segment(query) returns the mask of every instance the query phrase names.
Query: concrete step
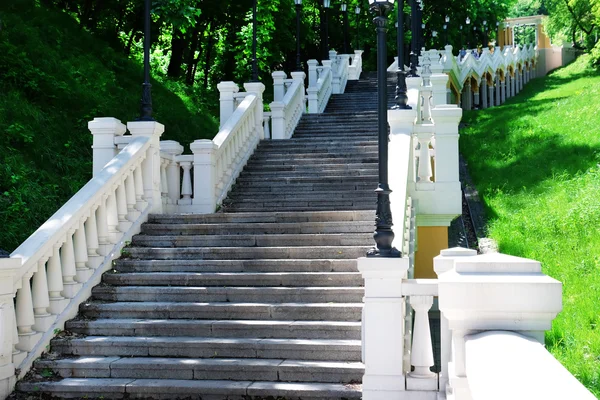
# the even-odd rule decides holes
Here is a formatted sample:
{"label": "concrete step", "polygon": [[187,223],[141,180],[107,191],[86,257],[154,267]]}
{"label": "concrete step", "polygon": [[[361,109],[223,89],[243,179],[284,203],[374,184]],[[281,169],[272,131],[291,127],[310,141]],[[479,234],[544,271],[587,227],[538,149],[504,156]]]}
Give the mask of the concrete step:
{"label": "concrete step", "polygon": [[298,167],[307,166],[315,167],[331,165],[333,164],[338,165],[345,165],[378,163],[378,159],[377,156],[371,156],[359,155],[345,158],[343,157],[332,157],[316,158],[312,160],[302,159],[297,159],[295,160],[282,157],[272,158],[250,159],[246,167],[247,168],[253,168],[257,166],[293,166]]}
{"label": "concrete step", "polygon": [[294,183],[345,183],[350,182],[354,183],[365,182],[378,182],[378,175],[373,175],[354,176],[352,177],[342,175],[334,176],[328,176],[323,178],[310,176],[301,176],[286,178],[288,177],[251,177],[253,178],[240,177],[237,179],[236,184],[241,186],[245,184],[263,185],[268,186],[272,183],[283,183],[287,184]]}
{"label": "concrete step", "polygon": [[157,286],[202,286],[206,287],[213,286],[251,286],[255,287],[266,286],[279,286],[296,287],[319,286],[362,286],[362,278],[359,272],[286,272],[208,272],[204,273],[182,272],[162,272],[106,273],[103,277],[103,282],[112,285]]}
{"label": "concrete step", "polygon": [[[242,234],[305,234],[328,233],[371,233],[373,230],[373,221],[344,221],[340,222],[308,222],[286,223],[245,223],[201,224],[191,223],[159,224],[147,223],[143,224],[142,229],[145,235],[222,235],[227,234],[231,235]],[[254,198],[261,196],[268,197],[270,194],[262,195],[258,193],[250,194]],[[243,198],[249,194],[245,194],[240,195]]]}
{"label": "concrete step", "polygon": [[64,378],[126,378],[198,380],[232,380],[300,382],[307,382],[341,383],[361,380],[364,373],[364,365],[359,362],[339,362],[268,359],[224,358],[192,358],[142,357],[114,357],[86,357],[52,360],[40,360],[35,363],[35,368],[52,370]]}
{"label": "concrete step", "polygon": [[80,312],[88,318],[134,318],[155,319],[159,318],[170,319],[236,319],[263,320],[267,319],[280,320],[343,321],[360,321],[363,303],[232,303],[208,302],[204,303],[172,302],[132,302],[102,303],[93,302],[80,304]]}
{"label": "concrete step", "polygon": [[311,400],[360,399],[362,395],[361,386],[356,384],[306,383],[293,383],[262,381],[235,381],[150,379],[69,378],[54,382],[20,382],[16,388],[22,392],[33,393],[37,397],[41,393],[48,393],[55,398],[64,399],[68,398],[135,399],[172,399],[176,398],[196,400],[213,400],[232,399],[241,400],[251,398],[257,399],[266,398],[297,400]]}
{"label": "concrete step", "polygon": [[[302,191],[298,192],[283,193],[279,192],[272,192],[262,193],[259,191],[237,190],[229,196],[225,204],[233,202],[238,203],[256,203],[260,202],[271,203],[285,201],[288,206],[290,201],[301,202],[323,200],[329,200],[335,198],[342,200],[350,199],[364,201],[374,201],[376,194],[373,190],[358,190],[330,192],[318,192],[320,191],[306,192]],[[330,193],[326,196],[324,193]]]}
{"label": "concrete step", "polygon": [[238,179],[241,178],[281,178],[281,179],[290,178],[303,177],[308,175],[315,178],[324,178],[342,176],[350,177],[357,176],[372,176],[378,172],[377,165],[373,163],[372,168],[365,168],[349,170],[341,170],[337,169],[333,170],[325,170],[318,168],[312,171],[264,171],[257,170],[253,168],[247,168],[240,174]]}
{"label": "concrete step", "polygon": [[292,207],[309,209],[312,207],[318,207],[323,206],[343,208],[349,206],[367,205],[367,209],[376,203],[376,197],[372,194],[351,196],[355,191],[349,191],[347,195],[340,199],[325,198],[320,196],[307,197],[301,193],[297,194],[303,198],[293,199],[285,199],[273,200],[262,197],[256,198],[252,198],[236,199],[234,198],[224,201],[222,206],[225,211],[231,207],[249,207],[266,210],[271,209],[280,209]]}
{"label": "concrete step", "polygon": [[[352,182],[338,183],[292,183],[276,182],[269,186],[262,184],[252,185],[250,182],[242,186],[235,186],[233,193],[237,191],[251,193],[249,192],[259,193],[264,195],[270,193],[282,193],[286,192],[291,194],[302,195],[312,192],[327,191],[333,191],[342,192],[347,194],[351,194],[357,191],[373,190],[377,187],[377,183],[371,182],[362,182],[356,183]],[[350,210],[333,210],[333,212],[338,211],[348,211]],[[310,212],[309,209],[300,211]],[[277,212],[284,212],[278,209]]]}
{"label": "concrete step", "polygon": [[53,351],[65,355],[90,356],[151,357],[213,358],[289,359],[319,361],[361,361],[361,342],[357,340],[311,339],[269,339],[247,338],[213,338],[191,337],[134,337],[112,336],[89,336],[84,338],[52,339],[51,346]]}
{"label": "concrete step", "polygon": [[94,336],[140,336],[153,337],[158,336],[175,337],[209,337],[232,338],[267,338],[318,339],[342,339],[361,340],[361,321],[297,321],[275,320],[214,320],[172,319],[139,319],[107,319],[85,320],[71,320],[66,323],[66,329],[76,333]]}
{"label": "concrete step", "polygon": [[375,216],[374,212],[368,211],[336,211],[332,212],[258,212],[234,214],[221,213],[205,214],[153,214],[149,215],[149,222],[152,223],[256,223],[286,223],[309,222],[329,222],[352,221],[373,221]]}
{"label": "concrete step", "polygon": [[298,160],[303,162],[307,162],[314,159],[316,161],[324,159],[328,161],[331,159],[338,159],[345,160],[345,162],[353,162],[353,160],[366,158],[371,159],[379,157],[377,151],[361,149],[359,148],[356,152],[352,152],[324,153],[296,153],[274,152],[256,152],[251,158],[251,160],[276,159],[282,158],[288,160]]}
{"label": "concrete step", "polygon": [[227,235],[205,235],[201,236],[191,235],[137,235],[132,238],[132,246],[156,247],[267,247],[300,246],[362,246],[367,246],[371,244],[372,240],[371,235],[366,233],[333,233],[329,234],[249,234]]}
{"label": "concrete step", "polygon": [[[300,285],[295,284],[290,287],[269,287],[264,281],[255,287],[238,286],[216,287],[214,280],[203,287],[189,287],[193,285],[178,286],[177,280],[170,286],[146,286],[157,284],[156,279],[144,282],[143,286],[125,286],[121,287],[103,286],[95,287],[92,292],[93,300],[121,302],[119,301],[134,302],[227,302],[245,303],[264,302],[275,303],[279,302],[314,303],[328,303],[332,302],[351,303],[360,303],[364,295],[364,290],[357,286],[363,282],[355,282],[355,278],[349,280],[348,287],[338,286],[335,280],[316,283],[313,287],[295,287]],[[113,283],[114,285],[135,284],[122,280]],[[240,286],[246,283],[241,281]]]}
{"label": "concrete step", "polygon": [[[376,206],[372,204],[372,201],[367,203],[355,203],[351,205],[337,203],[306,206],[291,206],[283,205],[276,207],[280,210],[285,211],[333,211],[341,208],[347,210],[375,210]],[[262,210],[266,209],[263,206],[257,207],[243,205],[230,205],[225,210],[230,213],[243,212],[249,212]]]}
{"label": "concrete step", "polygon": [[357,260],[347,259],[292,259],[222,260],[150,260],[128,259],[116,259],[114,266],[116,270],[123,273],[134,272],[245,272],[277,272],[281,271],[294,272],[357,272]]}

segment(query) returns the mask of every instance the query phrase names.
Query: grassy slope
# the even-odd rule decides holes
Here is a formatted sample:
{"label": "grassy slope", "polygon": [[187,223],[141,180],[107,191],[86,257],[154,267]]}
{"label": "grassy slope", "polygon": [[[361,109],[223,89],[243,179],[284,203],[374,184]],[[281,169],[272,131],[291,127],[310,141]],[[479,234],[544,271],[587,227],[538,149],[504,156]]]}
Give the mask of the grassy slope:
{"label": "grassy slope", "polygon": [[523,92],[502,106],[482,111],[466,113],[464,121],[468,126],[463,130],[461,138],[461,152],[466,157],[476,185],[482,194],[491,218],[489,234],[498,241],[502,252],[538,260],[543,263],[544,272],[563,282],[563,310],[554,322],[552,331],[546,334],[547,347],[573,374],[598,396],[600,396],[600,126],[600,74],[587,68],[587,56],[545,78],[531,81]]}
{"label": "grassy slope", "polygon": [[[0,3],[0,248],[10,251],[17,246],[87,181],[91,174],[91,136],[87,128],[87,121],[100,116],[111,116],[126,121],[134,120],[138,112],[141,92],[142,71],[141,67],[85,32],[67,15],[29,5],[29,0],[12,1]],[[199,110],[201,100],[188,97],[182,88],[170,82],[153,82],[153,99],[156,119],[167,126],[162,138],[177,140],[186,146],[195,139],[212,138],[219,128],[208,112]]]}

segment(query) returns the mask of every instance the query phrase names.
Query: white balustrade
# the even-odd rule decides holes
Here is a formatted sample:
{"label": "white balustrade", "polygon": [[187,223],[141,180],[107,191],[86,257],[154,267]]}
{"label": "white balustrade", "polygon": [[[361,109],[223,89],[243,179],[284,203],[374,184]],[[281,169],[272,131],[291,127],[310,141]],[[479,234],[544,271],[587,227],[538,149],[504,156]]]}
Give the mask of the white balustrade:
{"label": "white balustrade", "polygon": [[274,81],[274,97],[275,101],[270,104],[272,126],[271,135],[272,139],[290,139],[302,115],[306,110],[306,101],[304,83],[305,76],[304,72],[292,72],[292,79],[288,79],[285,73],[281,71],[277,71],[272,74]]}
{"label": "white balustrade", "polygon": [[[5,397],[14,387],[15,379],[24,375],[38,356],[43,352],[56,331],[61,330],[66,320],[74,317],[78,311],[80,303],[90,297],[92,288],[99,283],[103,272],[112,267],[112,259],[118,257],[120,248],[138,231],[152,208],[151,202],[140,202],[144,187],[153,188],[143,183],[152,178],[150,166],[159,165],[158,153],[153,152],[153,143],[158,143],[158,136],[133,138],[128,145],[107,162],[108,155],[118,151],[115,142],[110,146],[107,138],[113,129],[112,137],[122,137],[124,125],[112,118],[96,119],[89,124],[95,139],[94,143],[104,142],[102,146],[93,149],[98,153],[94,159],[94,177],[37,230],[14,251],[8,259],[0,259],[0,319],[2,323],[0,346],[0,396]],[[157,160],[147,160],[155,154]],[[104,162],[103,168],[96,168]],[[150,192],[149,201],[154,198]]]}
{"label": "white balustrade", "polygon": [[355,50],[353,55],[349,55],[350,64],[348,68],[348,80],[358,80],[362,72],[362,58],[363,50]]}
{"label": "white balustrade", "polygon": [[309,87],[307,88],[308,104],[308,113],[322,113],[325,109],[333,91],[333,85],[332,60],[324,60],[323,65],[319,68],[317,60],[309,60],[307,63],[309,67]]}

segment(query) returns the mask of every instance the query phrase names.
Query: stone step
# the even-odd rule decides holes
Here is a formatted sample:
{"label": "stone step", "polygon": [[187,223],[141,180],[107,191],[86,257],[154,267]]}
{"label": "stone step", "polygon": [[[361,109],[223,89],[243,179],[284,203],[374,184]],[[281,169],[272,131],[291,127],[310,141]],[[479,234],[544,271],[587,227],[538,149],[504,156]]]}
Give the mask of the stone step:
{"label": "stone step", "polygon": [[65,355],[90,356],[157,357],[209,358],[292,359],[318,361],[361,361],[361,340],[315,339],[269,339],[247,338],[213,338],[191,337],[134,337],[112,336],[89,336],[83,338],[53,339],[51,343],[52,351]]}
{"label": "stone step", "polygon": [[340,191],[302,191],[301,193],[271,192],[262,193],[255,191],[254,192],[241,189],[232,193],[228,198],[229,200],[254,202],[263,201],[271,202],[285,200],[309,201],[330,199],[334,198],[343,199],[355,199],[360,198],[364,200],[369,200],[377,196],[376,195],[375,191],[371,189],[364,190]]}
{"label": "stone step", "polygon": [[270,319],[277,320],[348,321],[359,321],[361,317],[362,303],[234,303],[208,302],[204,303],[172,302],[134,302],[100,303],[93,302],[80,304],[80,312],[88,318],[134,318],[155,319],[159,318],[170,319],[238,319],[261,320]]}
{"label": "stone step", "polygon": [[311,286],[362,286],[362,279],[360,273],[356,272],[289,272],[209,272],[203,273],[181,272],[115,273],[108,273],[103,275],[103,282],[112,285],[165,286],[201,286],[205,287],[216,286],[251,286],[255,287],[266,286],[304,287]]}
{"label": "stone step", "polygon": [[250,234],[228,235],[205,235],[201,236],[191,235],[146,235],[140,234],[133,237],[131,246],[158,247],[175,247],[179,248],[186,247],[252,247],[315,246],[319,245],[324,246],[367,246],[371,243],[372,239],[369,234],[363,233],[333,233],[329,234]]}
{"label": "stone step", "polygon": [[281,209],[285,207],[306,207],[306,208],[323,206],[338,207],[368,205],[376,204],[376,197],[372,192],[368,194],[351,196],[359,191],[348,191],[346,195],[337,200],[320,196],[309,196],[302,193],[298,193],[298,199],[270,199],[262,197],[254,198],[248,192],[248,197],[241,199],[232,198],[225,201],[222,205],[223,209],[226,210],[233,206],[238,207],[250,207],[260,209]]}
{"label": "stone step", "polygon": [[[248,183],[242,186],[235,186],[234,192],[261,193],[265,195],[272,193],[284,193],[300,195],[307,194],[312,192],[333,191],[341,193],[351,194],[357,191],[369,191],[374,190],[377,186],[377,182],[361,182],[357,183],[353,182],[339,183],[296,183],[274,182],[270,185],[261,184],[255,185]],[[278,209],[277,209],[278,212],[291,212]],[[308,212],[311,210],[299,210]],[[331,210],[334,212],[339,210]],[[262,211],[266,213],[267,211]]]}
{"label": "stone step", "polygon": [[269,338],[318,339],[342,339],[361,340],[361,321],[296,321],[274,320],[223,320],[159,319],[97,319],[95,320],[71,320],[66,323],[66,329],[75,333],[94,336],[144,336],[148,337],[163,336],[171,337],[175,336],[237,338]]}
{"label": "stone step", "polygon": [[134,399],[172,399],[176,398],[198,400],[245,399],[252,398],[256,399],[265,398],[296,400],[360,399],[362,395],[361,386],[357,384],[307,383],[294,383],[259,381],[234,381],[146,379],[68,378],[60,381],[36,382],[20,382],[17,387],[18,391],[32,393],[37,397],[41,393],[48,393],[55,398],[80,398],[121,399],[125,398]]}
{"label": "stone step", "polygon": [[242,234],[304,234],[327,233],[368,233],[373,231],[373,222],[360,222],[311,222],[289,223],[236,223],[214,224],[201,224],[191,223],[183,224],[179,223],[175,224],[159,224],[147,223],[143,224],[142,229],[145,235],[210,235],[215,234],[220,235],[227,234],[231,235]]}
{"label": "stone step", "polygon": [[294,272],[357,272],[357,260],[347,259],[292,259],[222,260],[149,260],[127,259],[117,259],[114,263],[114,268],[121,273],[136,272],[249,272],[277,272],[281,271]]}
{"label": "stone step", "polygon": [[[366,203],[355,203],[351,205],[338,203],[333,203],[328,205],[322,204],[323,205],[301,206],[288,206],[284,205],[276,207],[280,210],[285,211],[333,211],[342,208],[348,210],[375,210],[376,207],[370,202]],[[248,212],[264,210],[264,207],[255,207],[244,205],[231,205],[226,208],[226,211],[231,213],[242,212]]]}
{"label": "stone step", "polygon": [[345,165],[378,163],[378,159],[377,156],[370,157],[368,156],[361,155],[344,158],[342,157],[331,157],[315,158],[311,160],[302,159],[290,160],[289,158],[279,157],[276,159],[272,158],[252,159],[249,160],[246,168],[280,166],[288,166],[301,167],[306,166],[317,167],[323,165]]}
{"label": "stone step", "polygon": [[367,211],[335,211],[333,212],[258,212],[234,214],[221,213],[205,214],[201,215],[197,214],[153,214],[149,215],[149,223],[215,223],[286,223],[309,222],[331,222],[354,221],[374,221],[375,212]]}
{"label": "stone step", "polygon": [[375,159],[371,162],[359,163],[344,163],[342,162],[338,163],[310,165],[302,164],[283,165],[267,164],[260,164],[256,163],[252,165],[247,166],[245,170],[256,172],[282,173],[288,171],[294,171],[306,173],[308,174],[321,171],[344,171],[363,170],[378,171],[378,164]]}
{"label": "stone step", "polygon": [[[275,303],[280,302],[287,303],[291,302],[302,303],[328,303],[332,302],[351,303],[360,303],[364,295],[364,290],[358,286],[362,283],[360,278],[351,277],[347,283],[350,287],[339,286],[341,279],[337,277],[331,281],[327,281],[314,283],[315,286],[303,287],[295,283],[287,286],[292,287],[269,287],[267,283],[260,281],[257,287],[236,286],[216,287],[215,280],[210,280],[202,287],[191,287],[191,283],[185,282],[185,286],[178,286],[180,281],[176,278],[173,283],[168,282],[163,284],[172,286],[126,286],[122,287],[100,286],[94,288],[92,292],[94,300],[118,302],[122,301],[133,302],[230,302],[243,303],[264,302]],[[116,285],[134,285],[137,279],[123,280],[110,283]],[[156,285],[158,278],[142,282],[142,285]],[[244,285],[248,282],[242,281],[238,285]]]}
{"label": "stone step", "polygon": [[188,358],[144,357],[114,357],[86,357],[52,360],[39,360],[34,364],[37,369],[50,369],[63,378],[126,378],[200,380],[231,380],[301,382],[305,381],[331,383],[341,383],[353,381],[361,381],[365,366],[359,362],[339,362],[268,359],[226,358]]}
{"label": "stone step", "polygon": [[267,178],[274,177],[283,179],[288,178],[302,177],[308,175],[316,178],[342,176],[350,177],[353,176],[371,176],[378,171],[377,164],[373,164],[371,168],[364,168],[349,170],[338,170],[340,169],[330,170],[316,169],[312,171],[262,171],[251,168],[246,169],[238,176],[242,178],[250,178],[254,177],[261,178]]}
{"label": "stone step", "polygon": [[241,177],[236,180],[236,185],[242,185],[247,184],[268,186],[272,183],[283,183],[287,184],[294,183],[345,183],[350,182],[354,183],[365,182],[378,182],[378,175],[374,175],[367,175],[351,177],[342,175],[324,177],[322,178],[310,176],[301,176],[288,178],[286,177],[255,177],[249,178]]}

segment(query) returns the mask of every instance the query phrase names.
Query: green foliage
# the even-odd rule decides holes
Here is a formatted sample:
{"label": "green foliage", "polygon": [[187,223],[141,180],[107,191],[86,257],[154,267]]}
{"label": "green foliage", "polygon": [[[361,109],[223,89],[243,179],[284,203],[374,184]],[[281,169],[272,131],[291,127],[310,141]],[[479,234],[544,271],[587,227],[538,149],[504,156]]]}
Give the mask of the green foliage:
{"label": "green foliage", "polygon": [[467,125],[461,136],[461,153],[467,157],[471,174],[488,208],[491,219],[488,233],[499,242],[501,252],[538,260],[542,263],[544,272],[563,282],[563,310],[554,321],[552,329],[546,336],[546,344],[555,357],[585,385],[598,396],[600,395],[600,332],[598,325],[600,310],[600,268],[598,227],[600,220],[600,137],[597,133],[600,122],[600,73],[588,68],[589,58],[585,55],[572,64],[544,78],[531,81],[518,96],[511,99],[504,105],[486,110],[466,113],[464,121]]}
{"label": "green foliage", "polygon": [[549,12],[549,19],[546,28],[552,39],[562,39],[562,41],[573,44],[574,46],[589,50],[594,47],[598,30],[598,26],[600,22],[600,0],[545,0],[544,4],[547,8]]}
{"label": "green foliage", "polygon": [[[142,68],[83,30],[67,15],[48,10],[25,0],[12,1],[0,3],[0,94],[0,223],[0,248],[11,250],[17,246],[52,214],[90,178],[92,157],[91,150],[92,137],[87,129],[87,122],[95,117],[112,116],[127,122],[136,118],[141,90]],[[152,82],[156,119],[167,126],[163,139],[177,140],[186,145],[196,139],[211,138],[217,131],[216,123],[199,100],[205,97],[200,91],[175,82],[165,80]]]}

